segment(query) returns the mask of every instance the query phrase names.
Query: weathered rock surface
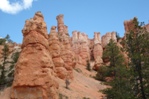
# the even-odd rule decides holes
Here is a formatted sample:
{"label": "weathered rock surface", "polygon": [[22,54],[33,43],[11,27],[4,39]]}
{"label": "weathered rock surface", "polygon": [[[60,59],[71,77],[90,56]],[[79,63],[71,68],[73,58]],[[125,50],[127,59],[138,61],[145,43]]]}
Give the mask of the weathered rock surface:
{"label": "weathered rock surface", "polygon": [[45,24],[44,19],[41,13],[39,12],[37,12],[34,17],[29,20],[27,20],[24,27],[22,31],[23,33],[24,38],[23,39],[22,50],[20,56],[16,65],[15,75],[12,87],[11,95],[11,99],[54,99],[58,99],[57,88],[58,90],[58,85],[56,81],[55,80],[53,69],[54,69],[54,65],[52,61],[52,59],[49,53],[48,46],[49,45],[48,38],[46,23]]}
{"label": "weathered rock surface", "polygon": [[133,19],[129,20],[124,21],[124,25],[125,33],[129,32],[130,31],[134,30],[135,26],[133,20]]}
{"label": "weathered rock surface", "polygon": [[96,44],[100,43],[101,45],[101,41],[100,32],[94,32],[94,44]]}
{"label": "weathered rock surface", "polygon": [[62,45],[59,40],[57,31],[56,30],[56,26],[52,26],[51,29],[49,36],[49,50],[52,57],[53,62],[55,66],[55,71],[58,77],[62,79],[65,79],[67,75],[67,70],[65,68],[65,64],[62,58],[61,57],[61,51]]}
{"label": "weathered rock surface", "polygon": [[105,46],[109,43],[111,39],[116,42],[117,42],[116,33],[114,32],[110,32],[106,33],[106,34],[102,36],[102,47],[105,48]]}
{"label": "weathered rock surface", "polygon": [[68,28],[65,24],[64,26],[63,17],[63,15],[59,14],[61,15],[59,15],[56,17],[57,21],[58,32],[59,40],[61,43],[61,57],[64,62],[64,66],[67,71],[67,78],[73,79],[73,67],[75,67],[75,59],[74,54],[71,48],[70,36],[69,36],[68,32]]}
{"label": "weathered rock surface", "polygon": [[98,70],[98,67],[101,66],[101,65],[103,62],[102,58],[103,50],[101,43],[101,39],[99,31],[98,34],[96,31],[94,34],[94,41],[93,54],[95,62],[94,69],[97,70]]}
{"label": "weathered rock surface", "polygon": [[0,60],[2,58],[3,48],[2,44],[1,46],[0,44]]}
{"label": "weathered rock surface", "polygon": [[132,19],[124,21],[124,30],[125,28],[124,39],[125,39],[127,34],[131,31],[136,32],[135,25],[136,24],[135,21],[136,20],[138,19],[135,17]]}
{"label": "weathered rock surface", "polygon": [[72,50],[74,51],[76,60],[76,63],[79,64],[86,66],[87,65],[87,61],[91,60],[90,59],[90,55],[89,44],[88,36],[86,34],[78,32],[79,31],[73,31],[72,34],[73,35],[72,38]]}
{"label": "weathered rock surface", "polygon": [[146,29],[149,33],[149,24],[148,24],[146,25],[145,26]]}

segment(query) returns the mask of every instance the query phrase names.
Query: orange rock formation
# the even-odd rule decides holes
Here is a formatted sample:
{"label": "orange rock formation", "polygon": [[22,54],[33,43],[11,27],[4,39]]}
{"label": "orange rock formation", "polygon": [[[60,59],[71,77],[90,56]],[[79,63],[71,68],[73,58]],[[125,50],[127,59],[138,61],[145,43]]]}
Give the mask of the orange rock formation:
{"label": "orange rock formation", "polygon": [[[75,67],[75,59],[74,54],[71,48],[71,44],[70,37],[68,33],[68,28],[65,24],[64,26],[63,17],[63,15],[61,14],[56,17],[57,21],[58,32],[59,40],[60,41],[62,46],[61,49],[61,58],[62,58],[64,62],[64,66],[67,71],[67,77],[71,79],[73,78],[73,67]],[[60,67],[58,71],[60,71],[63,69],[61,68]]]}
{"label": "orange rock formation", "polygon": [[24,27],[22,31],[24,37],[23,39],[22,50],[20,56],[16,65],[15,75],[12,88],[11,99],[54,99],[58,99],[58,92],[57,94],[58,85],[56,81],[55,80],[53,69],[54,69],[54,65],[51,57],[49,53],[48,46],[49,45],[48,38],[46,23],[44,21],[43,14],[42,16],[41,12],[37,12],[34,17],[29,20],[27,20]]}
{"label": "orange rock formation", "polygon": [[94,41],[93,54],[95,62],[94,69],[97,70],[98,70],[98,67],[101,66],[102,62],[103,64],[102,56],[103,52],[103,48],[101,44],[101,40],[100,33],[99,32],[95,32],[94,35]]}
{"label": "orange rock formation", "polygon": [[76,60],[76,63],[82,65],[86,66],[87,65],[87,61],[91,60],[90,59],[90,55],[89,44],[89,40],[87,35],[86,34],[75,31],[73,31],[72,34],[73,34],[72,39],[72,50],[74,51]]}

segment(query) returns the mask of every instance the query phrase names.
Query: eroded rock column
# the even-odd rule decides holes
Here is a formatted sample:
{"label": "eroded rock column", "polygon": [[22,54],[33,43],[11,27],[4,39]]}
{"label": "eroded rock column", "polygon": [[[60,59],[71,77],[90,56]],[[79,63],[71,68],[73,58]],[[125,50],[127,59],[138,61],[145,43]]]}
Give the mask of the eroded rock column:
{"label": "eroded rock column", "polygon": [[99,32],[94,32],[94,40],[93,38],[94,41],[93,54],[95,62],[95,64],[93,68],[93,69],[98,70],[99,66],[101,66],[101,65],[103,62],[102,58],[103,50],[101,43],[101,39],[100,34]]}
{"label": "eroded rock column", "polygon": [[34,17],[29,20],[26,20],[25,26],[24,27],[22,31],[24,39],[23,37],[23,39],[22,50],[19,58],[15,68],[15,75],[12,87],[11,99],[58,99],[58,92],[57,94],[58,85],[56,81],[55,80],[54,72],[53,71],[54,65],[52,61],[52,59],[49,53],[48,46],[49,46],[48,39],[47,29],[46,24],[44,21],[43,14],[42,16],[41,12],[37,12]]}
{"label": "eroded rock column", "polygon": [[56,26],[52,26],[51,29],[49,36],[49,50],[52,57],[53,62],[55,66],[55,71],[58,77],[62,79],[65,79],[67,75],[67,71],[65,67],[64,68],[65,64],[62,58],[61,57],[61,53],[62,45],[59,40],[57,31],[56,30]]}
{"label": "eroded rock column", "polygon": [[87,61],[91,60],[90,59],[90,55],[89,44],[88,36],[84,33],[79,32],[77,31],[73,31],[72,34],[73,34],[72,39],[72,50],[74,51],[76,59],[76,62],[77,64],[86,66],[87,65]]}
{"label": "eroded rock column", "polygon": [[68,32],[68,28],[65,24],[64,26],[63,17],[63,15],[59,14],[61,15],[59,15],[56,17],[57,21],[58,32],[59,40],[60,41],[62,46],[61,49],[61,58],[62,58],[64,62],[64,66],[67,71],[67,78],[68,78],[72,79],[73,77],[73,68],[75,65],[75,59],[74,54],[71,48],[70,36],[69,36]]}

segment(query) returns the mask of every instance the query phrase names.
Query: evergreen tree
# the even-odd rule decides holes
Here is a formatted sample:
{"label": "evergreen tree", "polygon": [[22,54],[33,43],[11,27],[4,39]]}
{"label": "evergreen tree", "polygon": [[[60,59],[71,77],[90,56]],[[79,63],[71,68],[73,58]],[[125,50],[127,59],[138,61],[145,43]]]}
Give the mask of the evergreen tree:
{"label": "evergreen tree", "polygon": [[[106,47],[103,53],[103,59],[108,59],[110,63],[108,66],[104,66],[101,68],[99,68],[99,71],[101,71],[96,74],[100,75],[104,75],[104,80],[106,77],[110,77],[113,79],[110,81],[106,83],[112,87],[104,90],[103,91],[107,96],[108,99],[132,99],[134,98],[131,90],[132,86],[131,88],[130,78],[129,80],[130,75],[129,70],[124,63],[124,59],[122,54],[121,53],[119,48],[113,40],[111,40],[109,44]],[[102,70],[103,68],[103,72]]]}
{"label": "evergreen tree", "polygon": [[6,40],[4,38],[0,38],[0,45],[3,45],[4,44]]}
{"label": "evergreen tree", "polygon": [[[11,58],[13,60],[8,60],[9,52],[9,51],[8,42],[9,42],[10,44],[10,40],[12,42],[9,37],[8,35],[7,35],[4,41],[1,46],[3,46],[2,53],[2,63],[0,65],[0,90],[1,90],[6,87],[12,84],[14,73],[14,66],[17,61],[17,60],[19,56],[19,52],[14,53]],[[6,41],[8,41],[7,43]]]}
{"label": "evergreen tree", "polygon": [[133,90],[136,97],[136,98],[141,99],[148,99],[149,97],[149,55],[148,50],[149,52],[149,45],[148,47],[149,41],[149,34],[146,30],[142,25],[142,22],[140,25],[139,22],[138,23],[137,18],[134,18],[133,21],[134,25],[134,29],[130,31],[127,33],[126,40],[126,44],[127,50],[129,54],[128,54],[130,59],[130,63],[129,63],[131,71],[132,71],[132,79],[131,79],[133,82]]}
{"label": "evergreen tree", "polygon": [[2,51],[4,52],[2,54],[3,58],[3,62],[1,66],[0,64],[1,71],[0,80],[0,84],[6,83],[5,82],[5,76],[6,70],[5,69],[6,65],[5,67],[6,63],[6,58],[7,60],[9,50],[7,45],[5,44],[4,43],[4,47]]}

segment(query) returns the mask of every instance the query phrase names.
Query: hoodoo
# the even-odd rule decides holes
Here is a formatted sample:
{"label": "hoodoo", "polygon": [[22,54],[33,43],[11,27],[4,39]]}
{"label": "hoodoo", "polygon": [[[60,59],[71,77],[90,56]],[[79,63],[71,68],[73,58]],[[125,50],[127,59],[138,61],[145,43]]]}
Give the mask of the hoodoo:
{"label": "hoodoo", "polygon": [[48,46],[49,45],[48,41],[48,37],[46,24],[44,21],[43,14],[42,16],[41,12],[37,12],[34,17],[29,20],[27,20],[24,27],[22,31],[24,37],[23,39],[22,50],[20,56],[16,65],[15,75],[12,88],[11,95],[11,99],[58,99],[58,92],[57,94],[58,85],[55,79],[53,70],[54,66],[52,59],[49,53]]}

